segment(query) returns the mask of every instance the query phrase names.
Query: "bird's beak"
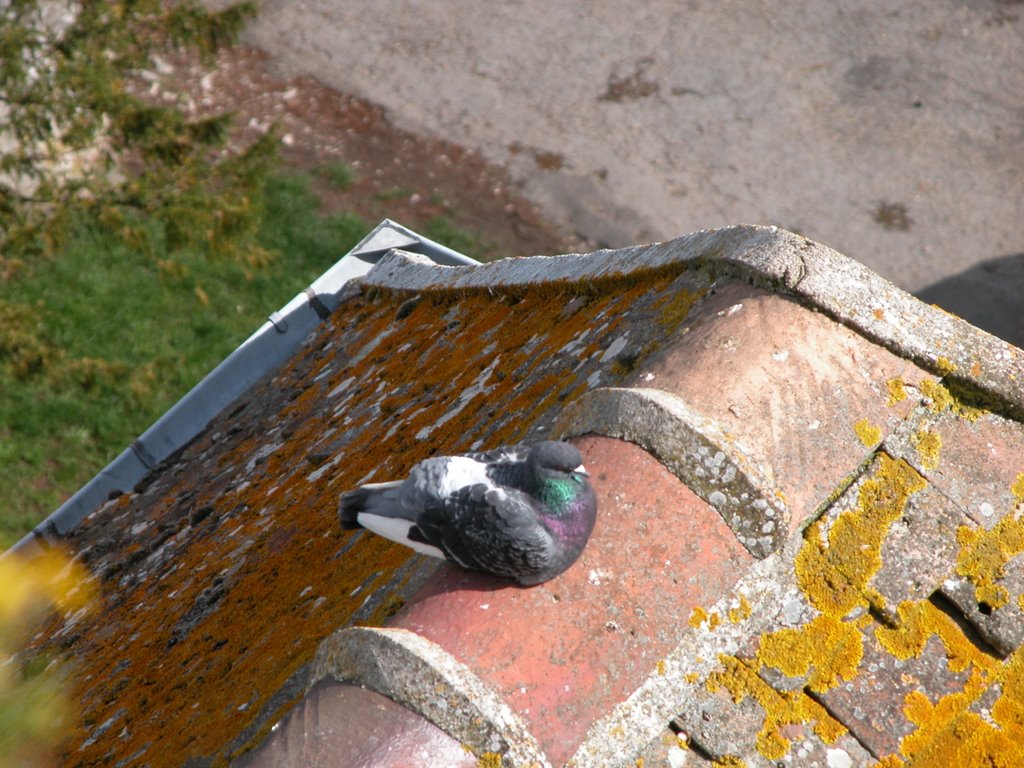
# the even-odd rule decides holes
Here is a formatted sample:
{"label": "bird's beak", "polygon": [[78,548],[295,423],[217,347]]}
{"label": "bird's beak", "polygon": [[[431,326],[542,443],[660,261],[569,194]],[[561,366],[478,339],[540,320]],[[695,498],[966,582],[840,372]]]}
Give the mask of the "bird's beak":
{"label": "bird's beak", "polygon": [[578,474],[586,477],[590,477],[584,465],[581,464],[574,470],[574,474]]}

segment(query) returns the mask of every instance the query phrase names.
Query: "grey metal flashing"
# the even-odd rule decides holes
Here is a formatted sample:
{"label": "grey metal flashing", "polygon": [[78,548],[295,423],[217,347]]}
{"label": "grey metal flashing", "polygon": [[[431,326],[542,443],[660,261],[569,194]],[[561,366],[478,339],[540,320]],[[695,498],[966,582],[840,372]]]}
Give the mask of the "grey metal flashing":
{"label": "grey metal flashing", "polygon": [[330,679],[368,688],[420,714],[481,757],[489,753],[501,756],[501,765],[510,768],[532,765],[547,767],[551,765],[534,738],[505,702],[467,667],[435,643],[407,630],[363,627],[352,627],[337,631],[321,643],[311,666],[307,692],[321,680]]}
{"label": "grey metal flashing", "polygon": [[771,479],[771,469],[759,465],[742,446],[722,433],[715,424],[701,416],[677,396],[657,389],[637,388],[600,388],[584,393],[569,405],[554,428],[556,435],[568,437],[591,433],[630,440],[651,452],[675,475],[717,511],[746,549],[756,558],[763,559],[781,546],[789,532],[790,515]]}
{"label": "grey metal flashing", "polygon": [[113,495],[130,490],[154,467],[193,440],[212,419],[266,375],[288,360],[308,336],[327,319],[340,302],[343,288],[350,280],[363,276],[393,247],[400,246],[434,263],[448,265],[470,265],[478,262],[386,219],[375,227],[348,253],[281,309],[272,313],[264,324],[219,364],[117,457],[26,536],[5,553],[34,554],[47,534],[63,535]]}
{"label": "grey metal flashing", "polygon": [[361,280],[364,284],[402,290],[495,288],[561,280],[582,281],[677,265],[683,269],[707,270],[713,277],[733,277],[791,297],[827,315],[861,335],[985,400],[985,406],[1019,419],[1024,417],[1024,351],[937,307],[927,305],[854,260],[813,241],[778,228],[745,225],[697,232],[663,243],[577,255],[507,259],[468,269],[446,269],[429,265],[426,260],[395,250],[382,260]]}

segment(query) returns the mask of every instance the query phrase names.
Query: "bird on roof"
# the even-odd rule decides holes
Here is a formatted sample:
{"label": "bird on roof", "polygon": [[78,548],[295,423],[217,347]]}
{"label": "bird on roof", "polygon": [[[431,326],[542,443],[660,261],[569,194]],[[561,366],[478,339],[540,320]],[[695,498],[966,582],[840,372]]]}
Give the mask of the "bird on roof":
{"label": "bird on roof", "polygon": [[524,586],[545,582],[567,569],[580,555],[594,527],[597,506],[595,494],[577,448],[567,442],[547,441],[530,446],[516,445],[483,452],[429,458],[415,465],[404,480],[364,485],[341,495],[339,513],[342,529],[364,528],[427,555],[448,560],[462,567],[516,580]]}

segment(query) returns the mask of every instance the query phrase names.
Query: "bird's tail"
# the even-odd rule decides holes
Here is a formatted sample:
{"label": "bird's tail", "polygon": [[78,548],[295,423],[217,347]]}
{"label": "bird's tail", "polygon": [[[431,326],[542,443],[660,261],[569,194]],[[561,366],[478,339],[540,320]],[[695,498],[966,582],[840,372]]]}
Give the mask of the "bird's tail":
{"label": "bird's tail", "polygon": [[339,515],[341,527],[347,531],[364,527],[357,518],[362,512],[386,518],[404,517],[398,498],[398,491],[401,481],[383,483],[368,484],[342,494],[339,504]]}

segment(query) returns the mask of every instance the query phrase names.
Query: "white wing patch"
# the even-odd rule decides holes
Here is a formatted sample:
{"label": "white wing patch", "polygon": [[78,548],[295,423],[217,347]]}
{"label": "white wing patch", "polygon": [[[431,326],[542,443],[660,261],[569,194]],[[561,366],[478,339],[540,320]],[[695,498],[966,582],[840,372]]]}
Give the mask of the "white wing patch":
{"label": "white wing patch", "polygon": [[376,483],[368,483],[358,486],[362,489],[375,490],[384,490],[399,487],[403,482],[401,479],[396,481],[391,481]]}
{"label": "white wing patch", "polygon": [[440,489],[437,497],[444,498],[456,492],[465,487],[481,483],[492,486],[493,482],[487,477],[486,470],[487,464],[471,458],[463,456],[453,456],[448,459],[444,474],[440,479]]}
{"label": "white wing patch", "polygon": [[357,515],[357,522],[367,529],[385,538],[413,549],[419,553],[440,559],[445,559],[444,553],[439,549],[431,545],[409,539],[409,531],[414,523],[408,520],[371,514],[363,511]]}

